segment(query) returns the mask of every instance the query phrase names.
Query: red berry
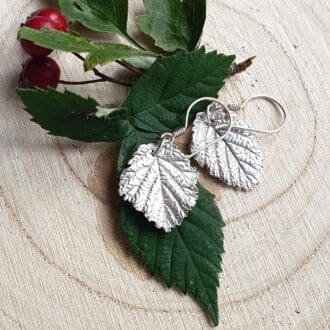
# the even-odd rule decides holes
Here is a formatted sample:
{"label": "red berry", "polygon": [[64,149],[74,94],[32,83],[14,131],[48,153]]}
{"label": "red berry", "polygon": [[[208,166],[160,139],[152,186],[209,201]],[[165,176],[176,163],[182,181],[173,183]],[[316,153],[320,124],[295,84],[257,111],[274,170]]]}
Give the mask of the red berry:
{"label": "red berry", "polygon": [[[53,29],[57,29],[57,24],[48,18],[40,16],[41,17],[33,17],[27,20],[25,24],[26,27],[32,28],[38,30],[43,29],[41,28]],[[52,51],[51,49],[44,48],[36,45],[32,42],[27,40],[22,39],[21,44],[23,48],[26,52],[32,56],[40,57],[41,56],[45,56],[49,55]]]}
{"label": "red berry", "polygon": [[48,57],[36,57],[27,61],[24,65],[20,78],[19,86],[23,88],[32,88],[37,87],[46,90],[48,87],[57,88],[59,82],[60,76],[60,69],[55,61]]}
{"label": "red berry", "polygon": [[56,30],[64,32],[67,32],[67,26],[68,28],[67,22],[63,15],[57,11],[49,8],[42,8],[44,9],[40,9],[32,14],[31,17],[35,17],[39,16],[48,18],[54,22],[57,26]]}

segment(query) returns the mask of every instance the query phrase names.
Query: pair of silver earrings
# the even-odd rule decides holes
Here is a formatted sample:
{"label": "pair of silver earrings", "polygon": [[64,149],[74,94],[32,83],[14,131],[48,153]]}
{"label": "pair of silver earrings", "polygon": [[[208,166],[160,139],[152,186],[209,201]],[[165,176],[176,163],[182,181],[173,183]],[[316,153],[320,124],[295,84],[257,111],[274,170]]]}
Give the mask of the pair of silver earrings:
{"label": "pair of silver earrings", "polygon": [[[286,120],[286,113],[282,105],[276,100],[268,96],[258,95],[249,98],[240,105],[231,105],[214,98],[206,97],[201,98],[192,103],[187,110],[185,126],[172,133],[164,133],[158,143],[144,144],[139,147],[120,176],[119,193],[125,200],[133,204],[136,210],[142,212],[149,221],[153,222],[157,228],[170,232],[175,226],[179,226],[190,211],[196,204],[198,196],[198,174],[197,169],[191,166],[190,161],[193,157],[201,167],[206,167],[211,175],[219,179],[228,185],[243,190],[251,190],[259,183],[263,165],[263,155],[257,141],[255,133],[265,133],[270,134],[278,132],[283,128]],[[281,113],[282,121],[278,128],[271,130],[264,130],[250,127],[243,123],[236,112],[244,108],[252,101],[262,99],[271,103],[277,111]],[[203,101],[212,101],[204,112],[197,113],[192,129],[191,154],[187,155],[181,152],[174,143],[176,138],[186,132],[189,124],[189,116],[194,106]]]}

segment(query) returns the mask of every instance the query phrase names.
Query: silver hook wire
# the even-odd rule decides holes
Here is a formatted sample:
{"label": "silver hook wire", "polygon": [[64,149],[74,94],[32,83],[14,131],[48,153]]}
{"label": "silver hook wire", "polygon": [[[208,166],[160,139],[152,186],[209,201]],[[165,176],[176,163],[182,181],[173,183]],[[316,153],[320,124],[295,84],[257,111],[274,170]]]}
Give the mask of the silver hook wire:
{"label": "silver hook wire", "polygon": [[[217,127],[217,129],[224,127],[228,127],[224,134],[218,137],[218,138],[211,142],[206,144],[197,150],[193,153],[189,155],[187,155],[187,158],[190,159],[200,152],[206,149],[221,140],[224,139],[231,130],[233,126],[232,117],[227,104],[215,98],[209,97],[202,97],[193,102],[189,107],[187,111],[186,120],[184,130],[180,129],[182,134],[187,130],[189,123],[189,115],[194,106],[199,103],[203,101],[212,101],[212,102],[220,105],[225,110],[228,115],[229,119],[228,124]],[[208,106],[207,111],[208,120],[209,120],[209,116],[210,106]]]}
{"label": "silver hook wire", "polygon": [[[170,137],[170,141],[173,143],[176,137],[178,137],[185,133],[188,128],[189,124],[189,116],[191,111],[195,105],[203,101],[211,101],[216,104],[219,104],[227,113],[229,117],[229,123],[225,125],[218,126],[217,129],[228,127],[227,128],[226,132],[218,138],[211,142],[203,146],[193,153],[187,156],[189,159],[193,157],[197,154],[202,151],[219,141],[225,138],[229,132],[233,129],[242,130],[257,133],[267,134],[271,134],[276,133],[283,129],[285,125],[287,117],[286,111],[280,102],[273,98],[269,96],[263,95],[256,95],[250,97],[244,101],[241,105],[227,104],[215,98],[209,97],[203,97],[196,100],[192,103],[187,110],[185,121],[185,126],[176,130],[174,133],[165,133],[161,136],[161,140],[153,154],[157,154],[162,147],[166,139]],[[271,130],[267,130],[255,128],[237,126],[233,125],[230,110],[236,111],[243,109],[252,101],[257,99],[261,99],[265,100],[269,102],[281,113],[282,117],[282,121],[278,128]],[[211,103],[207,108],[207,118],[210,122],[210,113],[212,105]]]}
{"label": "silver hook wire", "polygon": [[175,135],[174,133],[164,132],[161,136],[160,142],[158,144],[156,148],[152,153],[154,156],[157,155],[162,148],[166,140],[171,141],[169,142],[174,143]]}
{"label": "silver hook wire", "polygon": [[[161,139],[156,149],[154,150],[153,155],[157,155],[163,146],[166,140],[168,140],[172,143],[174,143],[175,138],[185,133],[189,125],[189,115],[194,106],[199,103],[203,101],[211,101],[214,103],[218,104],[227,112],[229,119],[228,124],[219,126],[218,125],[217,129],[227,127],[227,129],[224,134],[219,137],[213,141],[205,145],[190,155],[186,155],[187,158],[190,159],[200,152],[206,149],[217,142],[225,138],[231,130],[233,125],[232,120],[231,114],[229,110],[228,105],[219,100],[215,98],[209,97],[203,97],[194,101],[189,107],[187,111],[186,118],[185,126],[177,130],[173,133],[169,133],[167,132],[162,134]],[[209,113],[211,104],[209,105],[207,111],[207,116],[209,121]]]}
{"label": "silver hook wire", "polygon": [[[255,132],[253,133],[271,134],[276,133],[283,129],[285,125],[287,119],[287,115],[285,110],[281,103],[275,99],[269,96],[263,95],[256,95],[250,97],[244,101],[241,105],[227,104],[226,105],[229,110],[236,111],[243,109],[252,101],[258,99],[262,99],[267,101],[273,105],[280,113],[282,116],[282,121],[278,128],[271,130],[266,130],[257,128],[253,128],[247,127],[243,128],[238,126],[232,125],[232,129],[236,129],[240,130],[244,129],[246,131]],[[177,137],[185,133],[188,127],[189,123],[189,116],[192,109],[196,104],[200,102],[205,100],[209,100],[219,104],[223,105],[224,103],[214,98],[204,97],[197,100],[191,104],[187,111],[185,122],[185,127],[181,128],[174,132],[174,137]],[[209,107],[207,113],[209,117]]]}
{"label": "silver hook wire", "polygon": [[237,129],[257,133],[267,134],[271,134],[276,133],[283,129],[285,125],[287,117],[286,111],[279,101],[269,96],[263,95],[258,95],[247,98],[241,105],[228,105],[228,109],[235,111],[243,109],[247,106],[247,104],[254,100],[258,99],[262,99],[267,101],[270,103],[281,113],[282,117],[282,121],[278,128],[271,130],[267,130],[255,128],[245,127],[244,128],[233,125],[232,129]]}

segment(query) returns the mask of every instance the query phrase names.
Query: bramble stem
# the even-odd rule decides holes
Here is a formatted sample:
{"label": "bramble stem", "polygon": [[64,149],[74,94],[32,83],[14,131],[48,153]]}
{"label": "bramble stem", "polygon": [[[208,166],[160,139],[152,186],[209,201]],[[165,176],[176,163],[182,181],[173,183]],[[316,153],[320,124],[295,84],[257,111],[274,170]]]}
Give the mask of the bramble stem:
{"label": "bramble stem", "polygon": [[[133,86],[133,83],[122,81],[118,80],[107,75],[101,72],[95,68],[92,69],[95,75],[101,78],[103,82],[110,82],[123,86],[129,87]],[[84,57],[82,56],[78,53],[71,53],[78,58],[83,61],[85,61]],[[101,82],[101,80],[96,81],[99,82]]]}
{"label": "bramble stem", "polygon": [[139,75],[142,75],[143,73],[143,71],[139,69],[136,68],[128,63],[124,61],[118,60],[115,61],[115,62],[120,65],[133,72]]}
{"label": "bramble stem", "polygon": [[139,49],[142,50],[146,50],[146,49],[131,37],[127,34],[128,35],[124,35],[124,36],[126,39],[128,41],[133,45]]}
{"label": "bramble stem", "polygon": [[95,83],[101,82],[105,82],[105,80],[101,78],[97,79],[84,81],[71,81],[59,80],[59,84],[68,85],[83,85]]}

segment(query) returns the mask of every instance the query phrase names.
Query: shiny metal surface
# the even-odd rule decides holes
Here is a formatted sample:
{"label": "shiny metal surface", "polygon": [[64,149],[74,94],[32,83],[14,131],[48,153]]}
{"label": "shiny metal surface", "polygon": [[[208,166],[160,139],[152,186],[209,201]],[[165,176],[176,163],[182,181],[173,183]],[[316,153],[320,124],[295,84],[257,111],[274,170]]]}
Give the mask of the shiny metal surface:
{"label": "shiny metal surface", "polygon": [[[225,112],[220,108],[215,108],[209,115],[205,112],[198,113],[193,124],[193,133],[191,147],[192,154],[201,149],[203,145],[210,143],[210,146],[194,155],[194,158],[198,163],[202,167],[206,166],[212,176],[216,177],[223,181],[228,185],[244,190],[251,190],[259,183],[261,174],[263,169],[263,156],[254,134],[244,129],[248,127],[242,123],[239,118],[234,112],[230,111],[234,128],[221,140],[218,138],[226,132],[226,126],[228,123]],[[211,143],[217,139],[216,143]]]}
{"label": "shiny metal surface", "polygon": [[162,229],[166,232],[170,232],[172,228],[181,224],[183,220],[196,203],[198,195],[197,180],[197,172],[195,168],[191,167],[189,159],[170,141],[166,140],[161,142],[161,148],[155,153],[157,149],[157,144],[145,144],[140,146],[129,162],[128,166],[122,173],[120,179],[119,194],[127,201],[131,202],[137,211],[143,212],[145,216],[149,221],[154,222],[156,227]]}

